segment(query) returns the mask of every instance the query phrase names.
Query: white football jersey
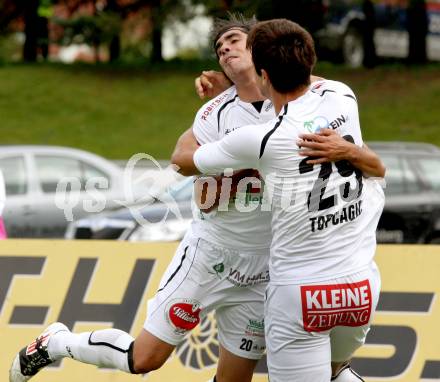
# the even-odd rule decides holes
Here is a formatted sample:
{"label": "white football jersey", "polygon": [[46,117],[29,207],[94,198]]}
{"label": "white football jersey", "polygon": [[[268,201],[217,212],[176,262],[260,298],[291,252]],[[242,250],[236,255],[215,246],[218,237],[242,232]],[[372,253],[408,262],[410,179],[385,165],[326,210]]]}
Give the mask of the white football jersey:
{"label": "white football jersey", "polygon": [[[261,181],[257,180],[252,184],[244,184],[239,189],[235,197],[230,199],[228,203],[221,206],[214,212],[207,215],[200,212],[192,226],[192,232],[219,246],[223,247],[252,252],[257,249],[269,248],[271,240],[270,220],[271,221],[270,211],[261,212],[261,206],[262,188]],[[255,131],[261,128],[264,123],[274,118],[275,114],[272,103],[268,100],[259,104],[260,110],[251,103],[244,102],[239,99],[235,86],[233,86],[203,106],[196,115],[193,125],[193,131],[197,140],[201,145],[211,142],[218,141],[231,132],[246,125],[252,124],[261,126],[255,126]]]}
{"label": "white football jersey", "polygon": [[339,82],[325,80],[313,84],[305,94],[284,106],[277,118],[261,126],[245,126],[218,142],[202,146],[194,155],[194,163],[203,174],[228,168],[258,168],[264,176],[266,187],[263,209],[272,209],[272,229],[273,239],[271,249],[270,272],[271,283],[280,284],[293,284],[339,277],[353,273],[371,264],[375,252],[376,242],[375,232],[384,202],[383,191],[375,180],[367,180],[347,161],[317,165],[307,164],[307,159],[299,154],[298,135],[302,133],[314,132],[320,128],[332,128],[342,136],[360,146],[363,144],[361,135],[356,98],[349,87]]}

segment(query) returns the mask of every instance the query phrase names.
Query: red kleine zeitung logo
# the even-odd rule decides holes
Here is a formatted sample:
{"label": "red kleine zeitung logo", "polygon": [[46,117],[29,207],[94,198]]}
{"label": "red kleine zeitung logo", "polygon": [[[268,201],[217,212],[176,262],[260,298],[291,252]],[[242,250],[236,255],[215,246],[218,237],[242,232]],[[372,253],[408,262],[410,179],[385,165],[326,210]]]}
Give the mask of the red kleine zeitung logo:
{"label": "red kleine zeitung logo", "polygon": [[304,329],[309,332],[318,332],[328,330],[336,326],[348,326],[352,327],[363,326],[369,322],[371,314],[372,301],[370,285],[368,280],[364,280],[360,282],[347,284],[319,285],[301,286],[301,292],[302,308]]}
{"label": "red kleine zeitung logo", "polygon": [[185,333],[190,330],[194,328],[199,324],[200,320],[200,313],[202,309],[200,302],[190,299],[181,299],[177,300],[174,300],[169,303],[167,309],[167,318],[171,325],[173,325],[177,332],[181,333]]}

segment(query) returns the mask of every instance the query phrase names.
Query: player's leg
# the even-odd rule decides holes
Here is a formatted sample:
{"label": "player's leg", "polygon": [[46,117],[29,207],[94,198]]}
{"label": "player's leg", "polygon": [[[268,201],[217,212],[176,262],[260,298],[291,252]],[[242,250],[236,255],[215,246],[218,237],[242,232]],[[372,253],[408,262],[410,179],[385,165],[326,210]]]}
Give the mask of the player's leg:
{"label": "player's leg", "polygon": [[10,370],[10,382],[17,382],[27,381],[33,376],[42,368],[64,357],[70,357],[79,361],[92,364],[103,367],[108,367],[117,368],[126,372],[135,372],[132,368],[133,339],[129,334],[117,329],[107,329],[94,332],[87,332],[75,334],[70,332],[66,326],[60,323],[54,323],[48,327],[45,331],[27,346],[20,351],[15,358]]}
{"label": "player's leg", "polygon": [[160,368],[169,357],[175,348],[175,345],[172,345],[160,339],[147,331],[148,330],[143,329],[134,342],[133,351],[133,368],[136,373],[141,373],[143,374]]}
{"label": "player's leg", "polygon": [[364,344],[366,335],[369,329],[369,325],[359,327],[346,327],[340,326],[333,328],[330,336],[331,340],[332,356],[332,381],[343,382],[359,382],[364,380],[350,367],[350,360],[354,352]]}
{"label": "player's leg", "polygon": [[258,360],[250,359],[241,357],[234,354],[230,352],[220,345],[220,353],[215,380],[217,382],[251,382],[254,370]]}
{"label": "player's leg", "polygon": [[[328,340],[325,336],[319,335],[320,336],[304,339],[290,340],[292,341],[283,340],[282,344],[276,341],[272,344],[274,337],[267,337],[268,349],[268,353],[267,357],[268,363],[269,378],[270,382],[300,381],[303,382],[327,382],[331,379],[330,356],[330,345]],[[279,336],[281,333],[275,334]]]}
{"label": "player's leg", "polygon": [[63,331],[57,332],[49,342],[48,348],[48,352],[52,360],[58,360],[64,357],[69,357],[76,360],[101,367],[115,368],[126,372],[135,374],[148,372],[159,368],[167,359],[175,347],[163,341],[144,330],[140,334],[135,340],[126,332],[116,329],[104,329],[92,332],[74,333]]}
{"label": "player's leg", "polygon": [[11,371],[10,381],[14,382],[25,381],[34,375],[43,367],[66,356],[78,361],[102,367],[115,368],[128,373],[145,373],[159,368],[167,359],[175,347],[157,338],[144,330],[135,340],[126,332],[116,329],[105,329],[92,332],[72,333],[62,323],[56,323],[51,325],[34,341],[19,352],[14,361]]}
{"label": "player's leg", "polygon": [[190,331],[196,327],[204,313],[204,298],[205,290],[196,282],[202,278],[201,270],[204,270],[203,255],[199,249],[198,240],[187,234],[180,244],[172,261],[161,279],[157,293],[147,304],[147,317],[144,324],[144,328],[134,342],[133,358],[134,370],[138,373],[145,373],[160,368],[165,362],[178,344],[182,342]]}
{"label": "player's leg", "polygon": [[[216,315],[218,330],[218,339],[220,346],[219,358],[216,375],[216,382],[250,382],[257,362],[263,357],[266,348],[264,334],[264,298],[267,283],[263,280],[255,285],[234,285],[226,276],[225,285],[229,286],[222,291],[223,295],[220,306],[216,307]],[[249,276],[265,274],[268,266],[266,252],[262,256],[256,255],[232,254],[224,259],[231,269],[236,269],[238,274]]]}
{"label": "player's leg", "polygon": [[[162,277],[158,291],[154,297],[148,301],[147,317],[143,329],[134,341],[128,334],[116,329],[109,329],[97,331],[90,334],[71,334],[58,347],[61,351],[60,356],[70,356],[75,359],[100,366],[116,368],[120,370],[137,374],[150,372],[159,368],[164,364],[176,346],[184,339],[186,334],[198,324],[201,310],[200,303],[191,298],[200,294],[200,289],[194,286],[193,279],[199,279],[199,268],[193,264],[197,264],[197,241],[187,236],[179,246],[173,259]],[[174,314],[176,305],[185,315]],[[58,342],[63,338],[64,334],[60,333]],[[70,350],[67,355],[65,348]],[[125,346],[119,346],[122,341]],[[189,299],[183,298],[188,295]]]}
{"label": "player's leg", "polygon": [[330,335],[332,354],[332,381],[343,382],[358,382],[364,380],[350,367],[350,360],[357,349],[361,347],[365,342],[378,301],[380,292],[380,275],[375,263],[368,271],[361,272],[359,275],[351,275],[348,279],[340,281],[341,284],[357,282],[368,278],[371,298],[371,310],[369,320],[366,325],[358,326],[338,326],[333,328]]}
{"label": "player's leg", "polygon": [[[251,382],[254,370],[258,361],[263,355],[265,350],[264,327],[264,321],[263,317],[264,313],[264,285],[242,288],[237,292],[236,288],[232,288],[233,291],[229,299],[235,305],[228,305],[217,308],[216,315],[218,329],[219,351],[219,357],[216,374],[215,382]],[[239,302],[242,298],[244,302]]]}
{"label": "player's leg", "polygon": [[[144,373],[158,368],[164,363],[174,348],[184,337],[185,333],[181,332],[176,334],[175,329],[165,319],[160,307],[166,308],[166,300],[171,298],[178,285],[183,285],[186,279],[191,272],[197,250],[197,244],[184,239],[179,247],[173,260],[165,273],[159,290],[154,298],[149,301],[145,329],[136,340],[129,334],[119,329],[105,329],[92,332],[74,333],[70,332],[67,327],[60,323],[51,324],[35,341],[21,350],[15,358],[10,370],[10,382],[17,382],[27,381],[42,368],[55,361],[67,357],[86,363],[102,367],[115,368],[128,373]],[[160,334],[146,332],[149,322],[154,320],[158,323],[150,325]]]}
{"label": "player's leg", "polygon": [[302,305],[300,289],[300,285],[289,285],[283,286],[269,285],[267,292],[265,323],[266,331],[267,355],[269,378],[271,382],[299,381],[304,382],[328,382],[331,378],[331,369],[330,365],[331,357],[330,341],[328,331],[320,332],[310,332],[305,330],[302,317]]}
{"label": "player's leg", "polygon": [[360,327],[356,327],[338,326],[333,328],[330,335],[332,354],[332,376],[336,376],[339,375],[342,369],[346,368],[355,351],[363,345],[369,329],[369,325],[365,325]]}
{"label": "player's leg", "polygon": [[268,360],[269,380],[272,382],[297,381],[306,382],[327,382],[331,379],[330,356],[330,345],[328,340],[325,336],[319,335],[320,336],[303,339],[298,339],[289,341],[285,340],[276,347],[277,341],[271,344],[273,338],[267,338],[268,344]]}

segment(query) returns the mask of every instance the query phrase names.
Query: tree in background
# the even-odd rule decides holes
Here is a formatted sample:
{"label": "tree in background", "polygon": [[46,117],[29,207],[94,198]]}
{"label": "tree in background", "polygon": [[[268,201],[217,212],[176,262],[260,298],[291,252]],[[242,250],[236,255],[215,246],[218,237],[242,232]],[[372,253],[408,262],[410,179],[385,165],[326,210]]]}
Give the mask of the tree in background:
{"label": "tree in background", "polygon": [[426,63],[427,59],[426,42],[428,31],[428,18],[425,0],[410,0],[407,10],[407,28],[409,35],[409,43],[408,62],[411,64],[421,64]]}
{"label": "tree in background", "polygon": [[23,48],[23,57],[24,61],[28,62],[32,62],[36,61],[37,57],[38,30],[38,16],[39,0],[28,0],[24,6],[23,4],[23,11],[25,30],[25,40]]}
{"label": "tree in background", "polygon": [[365,21],[362,26],[362,32],[364,52],[363,65],[368,68],[371,68],[375,66],[377,62],[376,50],[374,40],[374,34],[376,26],[376,18],[374,6],[373,2],[370,0],[364,0],[362,3],[362,10],[365,16]]}
{"label": "tree in background", "polygon": [[260,6],[261,0],[256,1],[248,0],[200,0],[197,2],[203,4],[206,10],[206,14],[213,17],[223,18],[227,17],[228,12],[233,13],[243,13],[246,17],[250,17],[257,14],[257,8]]}
{"label": "tree in background", "polygon": [[25,41],[23,47],[23,60],[30,62],[36,61],[37,56],[38,28],[38,16],[39,0],[29,0],[26,2],[23,0],[12,1],[14,0],[2,0],[0,4],[2,10],[0,18],[0,30],[4,33],[12,22],[21,17],[24,21]]}
{"label": "tree in background", "polygon": [[51,0],[0,0],[1,13],[0,20],[0,32],[5,33],[14,21],[21,20],[24,26],[24,30],[25,38],[23,48],[23,60],[27,62],[36,62],[39,52],[43,58],[47,60],[48,54],[48,19],[50,15]]}
{"label": "tree in background", "polygon": [[[120,33],[115,33],[111,36],[109,46],[109,58],[110,62],[112,62],[118,59],[119,59],[121,51],[121,44]],[[106,8],[105,9],[107,12],[112,13],[118,15],[120,11],[119,8],[119,3],[115,0],[107,0]]]}
{"label": "tree in background", "polygon": [[[104,44],[108,46],[109,60],[114,61],[120,57],[121,51],[121,35],[124,23],[138,13],[143,16],[135,19],[140,23],[139,28],[143,30],[149,35],[151,43],[151,50],[150,57],[153,62],[163,62],[162,51],[162,31],[168,17],[186,20],[192,17],[192,7],[190,2],[186,0],[0,0],[0,32],[5,32],[12,22],[19,19],[25,33],[25,42],[23,48],[23,59],[28,62],[35,62],[40,51],[43,58],[47,58],[48,53],[49,31],[48,25],[49,19],[58,29],[57,38],[59,42],[66,45],[75,42],[83,42],[95,48],[95,55],[97,59],[100,46]],[[193,4],[205,3],[203,0],[193,0]],[[53,16],[51,12],[53,8]]]}
{"label": "tree in background", "polygon": [[0,32],[5,33],[8,29],[11,23],[15,20],[20,17],[21,12],[20,1],[4,0],[0,0]]}
{"label": "tree in background", "polygon": [[260,20],[265,20],[275,18],[286,18],[295,22],[306,28],[310,32],[312,33],[323,27],[323,11],[322,13],[323,4],[322,0],[299,0],[286,2],[281,0],[259,0],[256,12],[257,18]]}
{"label": "tree in background", "polygon": [[106,43],[110,44],[113,37],[119,33],[119,15],[113,12],[104,12],[105,5],[102,1],[74,0],[68,1],[59,1],[55,8],[55,15],[51,20],[53,24],[59,28],[57,35],[54,40],[61,45],[80,44],[86,44],[94,48],[94,54],[96,63],[100,61],[99,51],[102,44]]}

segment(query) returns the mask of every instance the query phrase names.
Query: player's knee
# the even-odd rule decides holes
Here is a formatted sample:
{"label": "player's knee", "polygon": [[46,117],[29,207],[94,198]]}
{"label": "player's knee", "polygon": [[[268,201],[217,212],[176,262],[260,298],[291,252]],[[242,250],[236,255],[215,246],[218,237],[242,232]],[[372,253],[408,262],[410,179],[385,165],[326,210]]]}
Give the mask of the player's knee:
{"label": "player's knee", "polygon": [[166,359],[158,354],[156,354],[149,352],[137,354],[136,355],[133,360],[133,368],[136,374],[142,374],[150,372],[158,369],[165,363]]}

